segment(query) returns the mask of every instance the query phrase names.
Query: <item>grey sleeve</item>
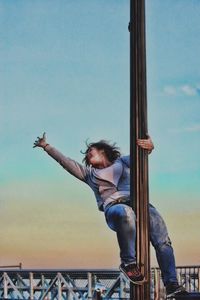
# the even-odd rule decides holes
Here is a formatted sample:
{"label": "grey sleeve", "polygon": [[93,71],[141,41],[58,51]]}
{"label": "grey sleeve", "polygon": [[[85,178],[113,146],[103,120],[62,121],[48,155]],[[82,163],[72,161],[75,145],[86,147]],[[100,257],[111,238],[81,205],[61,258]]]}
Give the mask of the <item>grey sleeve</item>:
{"label": "grey sleeve", "polygon": [[65,156],[55,148],[50,145],[47,145],[45,148],[45,152],[46,152],[54,159],[67,171],[72,175],[81,180],[85,182],[86,182],[88,171],[87,173],[87,168],[80,164],[74,160]]}
{"label": "grey sleeve", "polygon": [[121,158],[124,163],[130,168],[130,155],[126,155],[128,156],[122,156]]}

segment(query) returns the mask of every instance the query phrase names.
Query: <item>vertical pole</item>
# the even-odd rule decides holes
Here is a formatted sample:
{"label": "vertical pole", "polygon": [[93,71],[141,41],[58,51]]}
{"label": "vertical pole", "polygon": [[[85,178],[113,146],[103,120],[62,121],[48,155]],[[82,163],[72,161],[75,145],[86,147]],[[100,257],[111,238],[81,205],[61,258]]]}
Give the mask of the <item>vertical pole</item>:
{"label": "vertical pole", "polygon": [[4,293],[3,293],[5,300],[8,296],[8,284],[7,275],[4,271],[3,278]]}
{"label": "vertical pole", "polygon": [[90,272],[87,273],[88,281],[88,299],[92,299],[92,273]]}
{"label": "vertical pole", "polygon": [[41,298],[42,298],[45,292],[45,278],[43,274],[41,274]]}
{"label": "vertical pole", "polygon": [[34,298],[34,285],[33,278],[33,274],[31,271],[29,275],[30,287],[30,300],[33,300]]}
{"label": "vertical pole", "polygon": [[126,283],[124,279],[124,275],[123,277],[121,273],[120,276],[120,283],[119,298],[121,299],[125,299],[126,295],[125,289],[126,287]]}
{"label": "vertical pole", "polygon": [[58,283],[58,300],[62,300],[62,288],[60,275],[57,280],[58,280],[57,285]]}
{"label": "vertical pole", "polygon": [[132,206],[136,214],[137,226],[137,239],[136,244],[137,262],[147,281],[143,286],[130,285],[130,299],[139,300],[146,300],[150,299],[150,275],[149,242],[149,219],[148,196],[148,155],[145,150],[140,149],[136,145],[137,138],[146,138],[148,130],[147,127],[147,103],[146,80],[146,55],[145,32],[145,0],[130,0],[130,22],[129,26],[130,34],[130,143],[131,165],[131,191]]}

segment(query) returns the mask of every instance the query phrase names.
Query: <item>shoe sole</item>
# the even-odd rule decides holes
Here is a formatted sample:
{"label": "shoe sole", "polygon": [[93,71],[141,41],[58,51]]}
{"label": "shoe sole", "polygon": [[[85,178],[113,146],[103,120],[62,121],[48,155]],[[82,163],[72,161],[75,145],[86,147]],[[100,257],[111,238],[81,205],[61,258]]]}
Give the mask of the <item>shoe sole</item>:
{"label": "shoe sole", "polygon": [[179,296],[183,295],[183,296],[188,294],[187,291],[181,289],[179,290],[178,290],[166,296],[166,299],[169,299],[176,296],[181,295]]}
{"label": "shoe sole", "polygon": [[133,281],[132,278],[131,280],[129,276],[128,278],[128,276],[124,270],[120,267],[119,266],[120,271],[124,274],[127,279],[135,285],[142,285],[148,281],[144,278],[143,280],[139,281]]}

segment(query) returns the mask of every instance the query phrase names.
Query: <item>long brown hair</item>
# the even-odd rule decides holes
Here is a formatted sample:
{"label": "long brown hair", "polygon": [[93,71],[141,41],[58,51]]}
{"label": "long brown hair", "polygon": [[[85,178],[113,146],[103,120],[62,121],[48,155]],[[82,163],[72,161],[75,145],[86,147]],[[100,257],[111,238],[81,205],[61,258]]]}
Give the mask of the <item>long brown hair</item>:
{"label": "long brown hair", "polygon": [[87,148],[85,152],[81,152],[86,156],[83,159],[83,161],[87,167],[89,165],[89,161],[87,155],[91,148],[93,147],[99,150],[104,150],[104,152],[108,160],[112,163],[118,158],[122,155],[121,154],[119,150],[119,147],[116,146],[116,143],[111,144],[109,141],[103,140],[98,141],[100,142],[96,142],[90,143],[88,144],[86,140],[86,144]]}

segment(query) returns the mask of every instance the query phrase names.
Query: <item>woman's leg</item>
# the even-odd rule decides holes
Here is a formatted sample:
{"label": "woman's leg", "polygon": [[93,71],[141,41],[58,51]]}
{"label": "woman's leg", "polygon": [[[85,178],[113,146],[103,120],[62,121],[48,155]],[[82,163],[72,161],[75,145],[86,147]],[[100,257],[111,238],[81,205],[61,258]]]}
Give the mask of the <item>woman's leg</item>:
{"label": "woman's leg", "polygon": [[153,246],[154,246],[156,253],[158,263],[161,270],[161,272],[164,284],[167,285],[172,282],[177,282],[176,269],[175,265],[175,261],[173,249],[171,245],[171,242],[168,235],[167,228],[163,219],[156,209],[155,209],[151,204],[149,208],[150,218],[150,238]]}
{"label": "woman's leg", "polygon": [[117,237],[119,246],[120,248],[120,252],[121,262],[125,264],[135,263],[136,261],[135,254],[135,240],[136,234],[135,219],[135,215],[131,207],[127,205],[123,204],[115,204],[107,209],[105,213],[107,223],[109,227],[117,233]]}

